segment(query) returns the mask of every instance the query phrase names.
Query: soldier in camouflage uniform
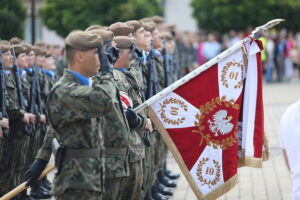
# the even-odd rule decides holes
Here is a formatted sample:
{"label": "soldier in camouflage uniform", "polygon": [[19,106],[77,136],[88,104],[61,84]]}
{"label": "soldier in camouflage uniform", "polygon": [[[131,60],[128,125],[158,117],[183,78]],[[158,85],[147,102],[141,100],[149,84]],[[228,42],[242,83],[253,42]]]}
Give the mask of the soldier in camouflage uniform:
{"label": "soldier in camouflage uniform", "polygon": [[[126,110],[126,117],[123,110],[119,94],[117,91],[118,99],[114,100],[114,105],[109,113],[104,116],[101,120],[101,125],[104,135],[104,144],[106,149],[105,154],[105,191],[102,198],[109,200],[113,200],[124,199],[124,197],[130,195],[130,190],[126,189],[129,173],[129,158],[130,128],[134,128],[135,126],[139,126],[139,124],[132,124],[129,119],[132,114],[135,119],[137,117],[133,110]],[[103,38],[104,44],[105,49],[107,49],[110,41],[113,39],[113,32],[106,30],[101,30],[97,28],[87,31],[99,35]]]}
{"label": "soldier in camouflage uniform", "polygon": [[[88,77],[96,75],[99,67],[99,61],[96,47],[99,47],[102,41],[100,37],[94,34],[81,31],[72,31],[66,39],[67,58],[69,65],[69,70],[64,71],[64,76],[55,84],[49,95],[48,100],[47,108],[51,132],[48,131],[46,141],[50,141],[53,133],[61,145],[56,158],[59,172],[55,178],[53,191],[57,199],[102,199],[103,185],[103,170],[104,166],[103,149],[103,139],[100,127],[99,118],[111,110],[113,105],[113,101],[116,97],[116,90],[114,87],[111,73],[103,65],[102,76],[95,76],[95,81],[92,83]],[[30,181],[36,177],[36,171],[41,172],[47,163],[47,154],[42,160],[43,155],[39,154],[36,160],[28,171],[27,177]],[[65,155],[61,155],[63,149]]]}
{"label": "soldier in camouflage uniform", "polygon": [[[26,48],[20,45],[15,45],[11,47],[11,52],[15,53],[16,59],[16,65],[19,67],[17,72],[20,78],[20,84],[21,88],[20,95],[23,96],[23,102],[24,106],[22,109],[19,102],[21,101],[19,96],[17,94],[17,86],[16,77],[13,73],[13,78],[7,85],[8,91],[8,95],[12,102],[17,102],[14,104],[19,106],[12,109],[16,109],[13,113],[9,114],[11,127],[10,130],[12,130],[12,141],[14,150],[12,157],[13,162],[12,166],[14,181],[14,188],[23,182],[23,175],[26,169],[26,160],[28,153],[30,135],[34,132],[26,132],[24,127],[28,127],[29,124],[35,125],[36,117],[34,109],[32,113],[27,113],[28,105],[30,94],[30,85],[25,77],[27,72],[23,71],[27,65],[27,61]],[[26,192],[20,193],[20,198],[28,198]],[[25,118],[28,117],[28,120]]]}
{"label": "soldier in camouflage uniform", "polygon": [[[127,190],[128,190],[127,195],[124,195],[122,199],[139,200],[142,196],[142,186],[143,176],[142,161],[145,157],[145,150],[144,144],[141,138],[144,132],[145,128],[150,129],[152,132],[151,121],[145,116],[140,115],[141,121],[139,126],[135,129],[131,129],[130,142],[129,152],[130,170],[130,175],[128,179]],[[119,57],[115,64],[114,76],[117,86],[121,93],[122,104],[124,109],[128,109],[128,106],[132,107],[136,107],[142,103],[141,99],[139,97],[135,92],[131,84],[136,84],[135,80],[126,70],[129,64],[133,42],[129,37],[123,36],[118,36],[113,39],[116,44],[116,46],[119,50]]]}
{"label": "soldier in camouflage uniform", "polygon": [[[138,86],[138,91],[137,89],[135,93],[140,94],[142,100],[145,101],[146,94],[147,78],[147,74],[148,72],[146,62],[146,51],[150,51],[150,38],[147,38],[145,34],[146,32],[143,26],[142,22],[134,20],[126,22],[126,23],[135,27],[132,34],[135,40],[135,44],[137,49],[141,52],[141,55],[133,57],[129,64],[127,71],[133,76],[136,81]],[[153,162],[154,156],[154,151],[153,147],[152,147],[155,143],[155,138],[152,133],[149,138],[152,146],[145,148],[145,158],[143,161],[143,169],[144,175],[142,196],[145,197],[146,193],[150,190],[155,175],[154,174]]]}
{"label": "soldier in camouflage uniform", "polygon": [[[9,123],[8,119],[4,118],[1,115],[1,122],[0,153],[0,186],[1,184],[0,191],[0,197],[9,191],[13,185],[12,186],[11,173],[12,160],[11,158],[12,152],[13,154],[12,142],[10,138],[4,136],[4,128],[9,128]],[[4,81],[7,85],[7,80],[10,75],[10,72],[6,69],[12,68],[13,60],[13,58],[9,50],[10,46],[8,45],[1,44],[2,56],[1,64],[2,62],[4,69]],[[7,100],[9,100],[7,97],[7,90],[3,91],[2,91],[5,96]],[[11,103],[13,102],[8,102]]]}

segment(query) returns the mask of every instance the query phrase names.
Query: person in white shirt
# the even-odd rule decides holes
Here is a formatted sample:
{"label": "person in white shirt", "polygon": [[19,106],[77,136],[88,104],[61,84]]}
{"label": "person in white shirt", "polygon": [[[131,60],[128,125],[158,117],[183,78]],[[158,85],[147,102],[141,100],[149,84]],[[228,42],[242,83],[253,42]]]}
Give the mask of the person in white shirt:
{"label": "person in white shirt", "polygon": [[280,136],[280,144],[283,151],[284,159],[291,174],[292,182],[292,200],[300,200],[300,158],[299,154],[300,150],[300,100],[289,107],[285,112],[281,120],[279,132]]}

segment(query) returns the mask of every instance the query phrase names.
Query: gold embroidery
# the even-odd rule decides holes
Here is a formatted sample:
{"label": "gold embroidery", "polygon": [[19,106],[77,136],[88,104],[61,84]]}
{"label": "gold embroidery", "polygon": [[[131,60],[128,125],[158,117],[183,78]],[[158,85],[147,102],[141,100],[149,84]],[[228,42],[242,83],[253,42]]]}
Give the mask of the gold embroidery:
{"label": "gold embroidery", "polygon": [[[241,72],[243,72],[243,65],[239,63],[234,61],[229,61],[231,62],[226,63],[225,67],[222,69],[221,80],[222,84],[227,88],[229,88],[229,83],[228,85],[227,76],[226,78],[229,68],[233,66],[237,66],[237,67],[241,68]],[[234,89],[241,88],[243,84],[243,80],[242,75],[244,74],[241,74],[241,80],[236,83],[238,84],[234,85]],[[238,72],[230,72],[229,74],[229,78],[237,80],[238,74]]]}
{"label": "gold embroidery", "polygon": [[174,116],[177,116],[179,113],[179,107],[183,109],[184,111],[188,111],[188,108],[186,104],[182,101],[178,99],[174,98],[167,98],[169,99],[165,99],[161,105],[160,103],[161,109],[157,112],[161,112],[160,115],[161,119],[165,122],[164,123],[175,125],[178,125],[183,123],[184,122],[186,118],[184,117],[179,118],[175,120],[173,119],[168,118],[166,115],[166,106],[168,105],[172,105],[171,108],[170,114]]}
{"label": "gold embroidery", "polygon": [[211,138],[211,134],[203,132],[206,128],[204,124],[203,126],[203,121],[206,115],[210,114],[212,111],[216,110],[217,107],[224,105],[226,108],[239,109],[239,104],[235,104],[234,98],[226,102],[226,97],[222,95],[221,99],[218,97],[214,98],[210,101],[208,101],[203,105],[201,105],[199,109],[201,113],[202,114],[196,114],[195,116],[197,120],[193,123],[198,127],[198,130],[192,130],[192,132],[196,132],[202,136],[200,143],[200,147],[202,144],[204,138],[206,141],[208,146],[213,146],[216,150],[219,146],[222,150],[226,150],[229,147],[234,145],[237,141],[237,125],[234,129],[234,133],[230,136],[221,140],[222,141],[215,139]]}
{"label": "gold embroidery", "polygon": [[207,185],[209,188],[210,190],[210,187],[217,184],[220,180],[221,171],[220,166],[218,161],[214,160],[213,161],[214,167],[206,167],[205,172],[207,175],[211,175],[215,174],[215,178],[212,180],[205,179],[202,175],[203,171],[203,167],[209,160],[209,158],[205,157],[207,158],[203,158],[199,163],[197,167],[197,171],[196,174],[198,178],[198,180],[202,183],[202,187],[203,185]]}

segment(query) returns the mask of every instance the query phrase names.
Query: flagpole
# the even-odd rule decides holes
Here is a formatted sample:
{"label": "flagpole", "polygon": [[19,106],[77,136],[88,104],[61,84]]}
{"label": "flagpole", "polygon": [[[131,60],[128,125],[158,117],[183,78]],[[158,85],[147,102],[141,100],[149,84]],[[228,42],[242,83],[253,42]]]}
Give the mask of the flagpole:
{"label": "flagpole", "polygon": [[221,53],[215,57],[191,72],[186,75],[158,93],[134,109],[137,113],[141,112],[143,110],[147,107],[151,105],[158,100],[162,98],[171,92],[187,82],[198,75],[210,68],[226,57],[230,55],[239,49],[243,47],[243,45],[251,40],[258,37],[258,34],[265,34],[269,29],[285,20],[283,19],[274,19],[263,25],[255,28],[255,30],[251,32],[250,36],[249,36],[245,38],[226,50]]}

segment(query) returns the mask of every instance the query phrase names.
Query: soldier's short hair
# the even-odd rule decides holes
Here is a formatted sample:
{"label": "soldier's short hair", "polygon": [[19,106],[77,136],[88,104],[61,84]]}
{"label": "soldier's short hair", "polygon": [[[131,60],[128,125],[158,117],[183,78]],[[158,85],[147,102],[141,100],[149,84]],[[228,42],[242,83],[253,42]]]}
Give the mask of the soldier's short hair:
{"label": "soldier's short hair", "polygon": [[69,45],[67,43],[65,46],[66,57],[67,63],[70,63],[68,64],[72,63],[74,56],[77,50]]}

